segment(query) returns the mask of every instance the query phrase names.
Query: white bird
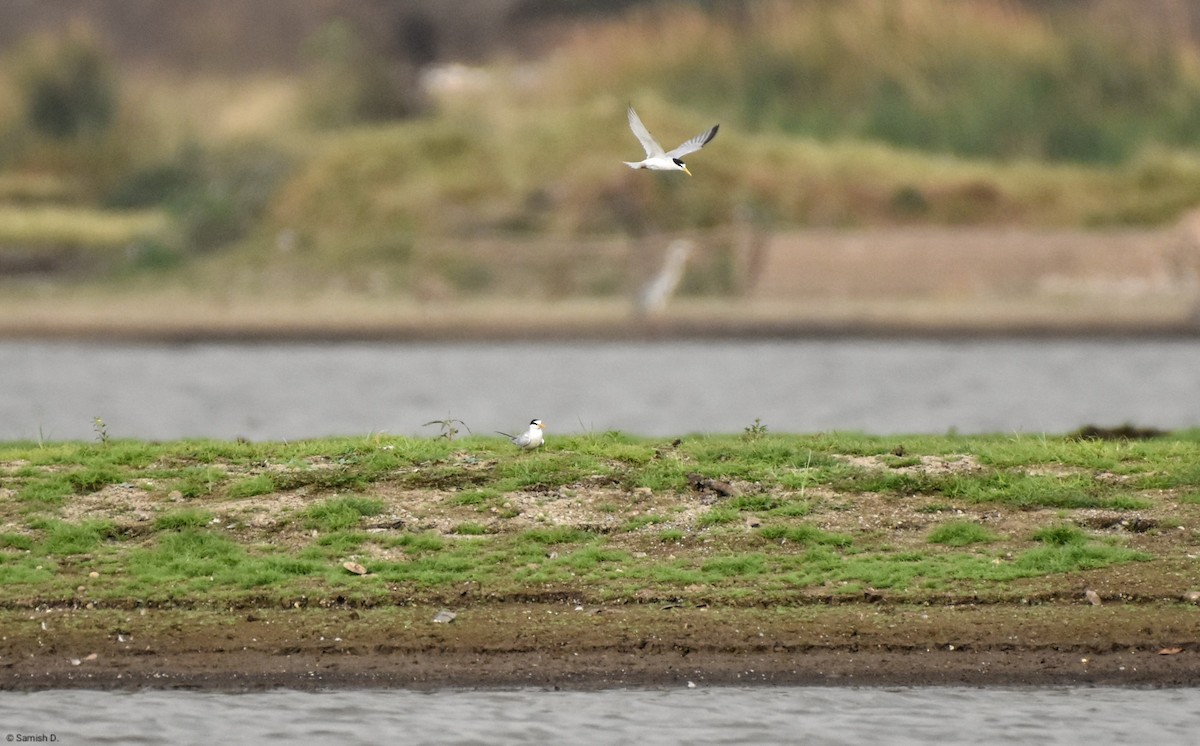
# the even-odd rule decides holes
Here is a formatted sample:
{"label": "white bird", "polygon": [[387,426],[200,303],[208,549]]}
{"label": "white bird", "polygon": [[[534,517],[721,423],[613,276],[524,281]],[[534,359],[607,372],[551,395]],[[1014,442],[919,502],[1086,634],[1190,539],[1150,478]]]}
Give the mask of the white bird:
{"label": "white bird", "polygon": [[687,141],[670,151],[665,152],[650,134],[631,105],[627,110],[629,126],[643,147],[647,157],[639,162],[623,162],[632,169],[645,169],[671,171],[682,171],[691,175],[681,157],[700,149],[716,136],[719,124]]}
{"label": "white bird", "polygon": [[544,440],[543,431],[545,426],[542,420],[538,419],[532,419],[526,432],[516,436],[499,431],[497,433],[506,436],[514,445],[523,450],[531,450],[536,448],[543,444]]}

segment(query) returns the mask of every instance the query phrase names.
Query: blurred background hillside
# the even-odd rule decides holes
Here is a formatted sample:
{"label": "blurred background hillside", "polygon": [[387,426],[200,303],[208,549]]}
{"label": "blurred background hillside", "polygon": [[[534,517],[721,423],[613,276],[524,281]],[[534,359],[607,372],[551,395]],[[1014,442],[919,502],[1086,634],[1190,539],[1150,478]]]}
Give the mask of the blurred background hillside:
{"label": "blurred background hillside", "polygon": [[[13,0],[0,6],[0,332],[28,334],[99,331],[389,334],[621,329],[653,321],[701,332],[881,324],[984,327],[1068,326],[1194,328],[1200,293],[1200,220],[1188,215],[1200,202],[1200,4],[1184,0],[798,0],[792,2],[539,0],[315,0],[269,3],[252,0]],[[694,177],[627,170],[620,161],[642,157],[624,117],[629,102],[668,148],[720,121],[720,136],[688,161]]]}

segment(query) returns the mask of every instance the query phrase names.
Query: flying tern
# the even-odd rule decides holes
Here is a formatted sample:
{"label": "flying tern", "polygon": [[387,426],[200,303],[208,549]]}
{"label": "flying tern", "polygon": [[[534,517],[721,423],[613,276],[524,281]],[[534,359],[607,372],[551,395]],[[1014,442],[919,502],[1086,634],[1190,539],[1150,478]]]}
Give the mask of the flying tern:
{"label": "flying tern", "polygon": [[669,171],[682,171],[690,176],[691,174],[681,157],[700,149],[716,136],[719,124],[685,142],[667,153],[650,134],[631,105],[627,111],[629,126],[645,150],[646,158],[638,162],[625,162],[631,169],[645,169]]}
{"label": "flying tern", "polygon": [[545,426],[542,420],[538,419],[531,420],[527,431],[519,435],[513,435],[499,431],[498,433],[508,438],[514,445],[523,450],[533,450],[543,444],[544,440],[543,431]]}

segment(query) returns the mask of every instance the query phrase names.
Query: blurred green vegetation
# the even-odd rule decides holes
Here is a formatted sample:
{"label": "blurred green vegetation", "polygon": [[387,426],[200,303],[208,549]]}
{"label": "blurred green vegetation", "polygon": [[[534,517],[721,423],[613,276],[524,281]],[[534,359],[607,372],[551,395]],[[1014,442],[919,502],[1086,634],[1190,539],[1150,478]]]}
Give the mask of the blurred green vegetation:
{"label": "blurred green vegetation", "polygon": [[[649,88],[675,104],[731,115],[746,130],[811,136],[824,140],[872,140],[919,151],[949,153],[970,158],[1031,159],[1118,165],[1152,143],[1195,147],[1200,141],[1200,80],[1197,51],[1187,36],[1164,36],[1132,7],[1123,17],[1084,11],[1038,14],[1016,3],[939,0],[847,0],[843,2],[754,2],[724,16],[678,6],[653,10],[593,29],[570,50],[577,96]],[[593,59],[607,60],[598,70],[590,66]]]}
{"label": "blurred green vegetation", "polygon": [[118,94],[115,70],[95,39],[84,29],[72,29],[63,39],[36,38],[18,53],[16,80],[26,104],[26,124],[39,135],[60,139],[102,135],[114,124]]}
{"label": "blurred green vegetation", "polygon": [[[1200,51],[1187,36],[1159,35],[1132,10],[1122,17],[1058,5],[1049,13],[998,0],[813,0],[806,2],[643,4],[589,20],[539,60],[462,70],[424,89],[410,65],[388,58],[346,23],[332,23],[309,41],[307,67],[290,75],[230,79],[170,77],[143,69],[121,69],[95,36],[78,27],[62,37],[39,37],[6,52],[0,63],[0,251],[38,257],[27,265],[107,278],[141,274],[223,286],[230,274],[321,282],[362,270],[362,284],[401,292],[476,293],[521,286],[518,269],[537,267],[582,293],[613,293],[625,281],[608,273],[564,268],[533,248],[528,255],[479,247],[479,239],[574,241],[700,231],[750,224],[763,228],[928,223],[1064,226],[1149,225],[1171,222],[1200,201]],[[719,139],[689,162],[696,177],[628,171],[618,162],[641,154],[623,119],[629,101],[668,147],[720,120]],[[730,289],[729,253],[720,245],[685,278],[685,291],[718,295]]]}

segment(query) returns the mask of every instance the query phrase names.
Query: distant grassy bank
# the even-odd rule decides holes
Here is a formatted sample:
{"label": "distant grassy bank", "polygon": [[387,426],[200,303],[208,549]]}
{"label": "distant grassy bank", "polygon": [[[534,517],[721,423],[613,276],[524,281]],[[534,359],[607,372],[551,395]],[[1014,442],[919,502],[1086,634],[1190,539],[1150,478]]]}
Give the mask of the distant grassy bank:
{"label": "distant grassy bank", "polygon": [[[1189,36],[1159,34],[1152,14],[1121,13],[1113,3],[1085,11],[1036,12],[1002,2],[754,3],[744,9],[656,4],[584,23],[537,60],[495,61],[420,83],[416,74],[390,84],[377,73],[389,63],[346,26],[334,24],[313,40],[310,64],[290,73],[224,79],[121,69],[85,29],[15,47],[0,66],[0,282],[50,279],[70,292],[97,284],[137,294],[138,282],[252,296],[265,287],[296,291],[350,291],[396,298],[511,296],[539,272],[586,277],[560,291],[573,297],[601,298],[628,290],[629,278],[591,269],[575,242],[626,240],[733,226],[763,229],[914,224],[1080,226],[1161,225],[1200,203],[1200,162],[1195,117],[1200,108],[1200,56]],[[622,115],[630,101],[663,139],[683,139],[719,120],[720,139],[695,157],[695,179],[673,179],[625,170],[619,163],[638,151]],[[479,238],[555,242],[553,262],[515,263],[502,245],[480,248]],[[729,292],[718,261],[688,271],[690,292],[710,298]],[[65,93],[77,104],[60,111],[51,105]]]}
{"label": "distant grassy bank", "polygon": [[[555,438],[541,451],[520,455],[495,438],[417,439],[381,436],[279,443],[109,441],[99,425],[97,443],[0,444],[0,607],[64,606],[205,608],[449,603],[467,587],[482,602],[571,598],[590,603],[645,603],[676,599],[725,606],[852,601],[879,595],[904,603],[1067,601],[1082,599],[1084,588],[1123,601],[1180,600],[1200,589],[1194,558],[1200,547],[1200,434],[1188,432],[1135,441],[1053,437],[876,437],[848,434],[774,436],[755,424],[739,436],[650,440],[613,433]],[[362,565],[363,575],[346,570],[347,561]]]}

